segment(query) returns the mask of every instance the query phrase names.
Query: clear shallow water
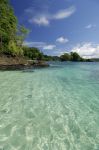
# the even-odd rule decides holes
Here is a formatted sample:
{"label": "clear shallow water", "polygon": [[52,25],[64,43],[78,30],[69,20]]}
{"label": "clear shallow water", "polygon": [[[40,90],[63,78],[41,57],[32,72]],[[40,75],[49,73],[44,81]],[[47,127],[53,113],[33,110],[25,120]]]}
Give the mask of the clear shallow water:
{"label": "clear shallow water", "polygon": [[99,63],[68,63],[66,64],[52,64],[50,68],[24,71],[11,71],[0,72],[0,150],[99,150]]}

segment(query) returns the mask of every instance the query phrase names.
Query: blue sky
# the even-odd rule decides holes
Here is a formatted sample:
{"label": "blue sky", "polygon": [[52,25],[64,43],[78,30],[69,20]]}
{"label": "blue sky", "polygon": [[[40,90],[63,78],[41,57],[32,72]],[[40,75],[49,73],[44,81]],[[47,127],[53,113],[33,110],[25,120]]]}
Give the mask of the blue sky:
{"label": "blue sky", "polygon": [[65,52],[75,51],[79,53],[81,56],[86,57],[99,57],[99,0],[16,0],[11,0],[11,3],[14,8],[15,12],[15,15],[18,17],[19,23],[25,25],[31,31],[24,43],[26,45],[31,46],[35,46],[37,47],[46,54],[51,55],[60,55]]}

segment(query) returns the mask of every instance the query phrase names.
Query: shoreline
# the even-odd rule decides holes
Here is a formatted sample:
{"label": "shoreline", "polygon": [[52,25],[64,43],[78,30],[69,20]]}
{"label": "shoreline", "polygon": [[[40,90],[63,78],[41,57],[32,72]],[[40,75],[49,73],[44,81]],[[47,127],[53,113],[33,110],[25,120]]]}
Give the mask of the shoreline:
{"label": "shoreline", "polygon": [[36,68],[42,68],[49,67],[49,65],[44,61],[40,61],[42,60],[38,61],[28,60],[27,58],[23,57],[15,57],[3,55],[4,56],[0,56],[0,71],[8,71],[12,70],[10,71],[17,70],[22,70]]}
{"label": "shoreline", "polygon": [[38,64],[32,65],[23,65],[20,64],[16,65],[0,65],[0,71],[15,71],[28,69],[37,68],[45,68],[50,66],[47,64],[42,65]]}

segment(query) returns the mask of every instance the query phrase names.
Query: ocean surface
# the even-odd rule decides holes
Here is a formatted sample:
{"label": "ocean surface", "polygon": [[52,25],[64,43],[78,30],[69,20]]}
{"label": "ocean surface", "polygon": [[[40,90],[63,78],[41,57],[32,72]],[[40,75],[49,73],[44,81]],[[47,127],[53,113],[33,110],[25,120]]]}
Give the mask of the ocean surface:
{"label": "ocean surface", "polygon": [[35,69],[20,71],[0,71],[0,150],[99,150],[99,63],[93,63],[50,63],[51,67],[43,69]]}

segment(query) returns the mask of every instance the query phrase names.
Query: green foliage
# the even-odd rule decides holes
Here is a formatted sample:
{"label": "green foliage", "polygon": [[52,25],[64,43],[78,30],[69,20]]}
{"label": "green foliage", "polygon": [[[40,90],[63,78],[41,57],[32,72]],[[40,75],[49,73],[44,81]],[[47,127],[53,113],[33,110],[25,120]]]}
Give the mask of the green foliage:
{"label": "green foliage", "polygon": [[22,53],[22,46],[23,42],[26,37],[26,36],[29,32],[24,26],[20,26],[18,27],[16,15],[15,17],[13,9],[10,5],[8,0],[0,0],[0,53],[8,54],[13,55],[22,55],[23,51]]}
{"label": "green foliage", "polygon": [[61,61],[70,61],[71,59],[71,55],[68,53],[66,53],[60,56]]}
{"label": "green foliage", "polygon": [[44,59],[43,58],[43,53],[40,52],[38,48],[32,47],[28,48],[30,47],[23,47],[23,52],[24,56],[25,56],[33,60],[35,59],[40,60]]}
{"label": "green foliage", "polygon": [[74,52],[71,52],[71,60],[74,61],[81,61],[81,58],[78,53]]}
{"label": "green foliage", "polygon": [[17,45],[22,47],[24,41],[27,35],[28,33],[29,35],[29,30],[27,29],[23,26],[18,26],[17,37],[16,35],[17,41]]}
{"label": "green foliage", "polygon": [[53,56],[43,55],[43,60],[46,61],[60,61],[60,58],[57,56]]}
{"label": "green foliage", "polygon": [[10,41],[8,45],[8,53],[12,55],[12,56],[21,55],[23,54],[23,50],[19,47],[18,47],[14,41]]}
{"label": "green foliage", "polygon": [[17,28],[17,20],[15,16],[12,8],[9,4],[7,0],[2,0],[4,1],[0,1],[0,42],[1,44],[0,46],[1,48],[3,44],[3,47],[7,47],[10,40],[15,39]]}
{"label": "green foliage", "polygon": [[58,61],[61,59],[57,56],[51,56],[45,55],[41,52],[40,51],[38,48],[32,47],[28,47],[24,46],[23,48],[23,52],[24,56],[29,58],[33,60],[38,60],[51,61]]}
{"label": "green foliage", "polygon": [[79,56],[79,54],[75,52],[70,52],[72,53],[66,53],[60,56],[60,60],[63,61],[84,61],[84,59],[83,58]]}

